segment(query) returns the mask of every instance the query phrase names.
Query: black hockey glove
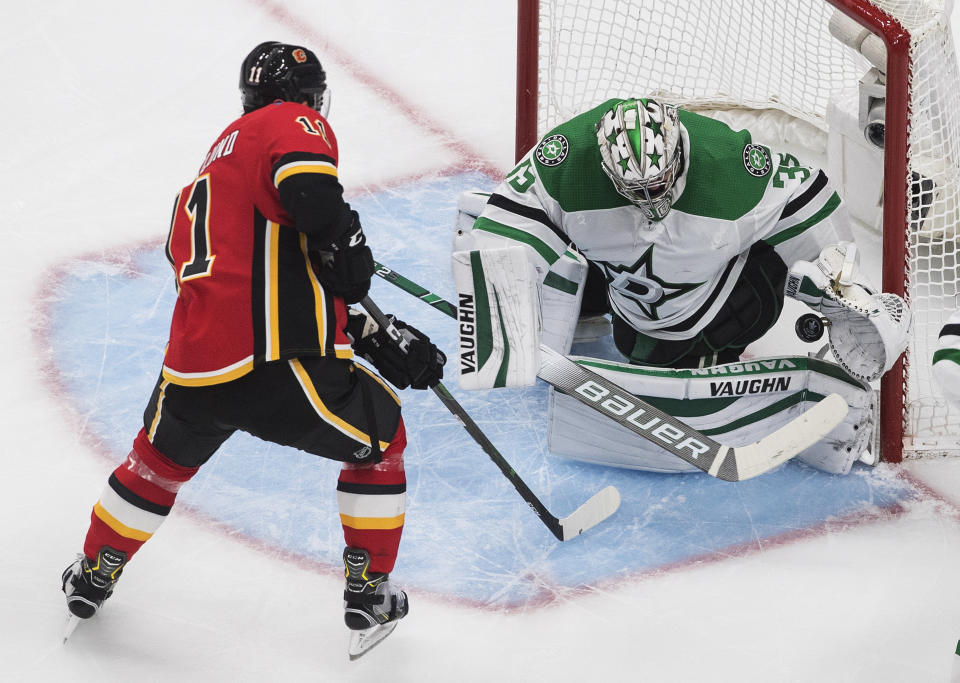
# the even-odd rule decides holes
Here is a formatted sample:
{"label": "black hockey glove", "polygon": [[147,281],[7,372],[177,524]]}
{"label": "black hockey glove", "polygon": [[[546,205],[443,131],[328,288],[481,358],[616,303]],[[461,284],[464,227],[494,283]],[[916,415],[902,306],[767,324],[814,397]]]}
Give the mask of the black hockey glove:
{"label": "black hockey glove", "polygon": [[435,386],[442,378],[446,357],[429,339],[427,335],[391,315],[387,317],[408,342],[405,353],[374,320],[363,312],[350,309],[347,326],[347,332],[353,343],[354,352],[374,365],[382,377],[398,388],[426,389]]}
{"label": "black hockey glove", "polygon": [[347,304],[357,303],[367,295],[374,272],[374,262],[371,251],[368,246],[356,211],[349,210],[349,226],[342,236],[328,247],[320,252],[320,263],[316,270],[318,278],[325,289],[337,296],[342,297]]}

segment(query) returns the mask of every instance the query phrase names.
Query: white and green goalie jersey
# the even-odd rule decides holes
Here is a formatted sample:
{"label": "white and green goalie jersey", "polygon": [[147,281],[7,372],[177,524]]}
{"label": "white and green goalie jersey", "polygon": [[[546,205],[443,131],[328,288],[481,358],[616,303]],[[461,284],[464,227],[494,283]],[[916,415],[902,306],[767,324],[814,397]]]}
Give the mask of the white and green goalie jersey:
{"label": "white and green goalie jersey", "polygon": [[734,287],[752,245],[761,240],[773,246],[789,267],[797,260],[815,260],[822,247],[852,238],[842,202],[821,170],[804,165],[793,156],[753,142],[749,131],[735,131],[720,121],[680,109],[685,151],[685,187],[663,222],[652,223],[615,188],[602,169],[595,128],[602,115],[620,100],[610,100],[554,128],[529,152],[495,190],[472,229],[478,247],[495,247],[518,242],[528,247],[541,278],[570,245],[604,270],[612,311],[638,331],[664,339],[690,339],[711,321]]}

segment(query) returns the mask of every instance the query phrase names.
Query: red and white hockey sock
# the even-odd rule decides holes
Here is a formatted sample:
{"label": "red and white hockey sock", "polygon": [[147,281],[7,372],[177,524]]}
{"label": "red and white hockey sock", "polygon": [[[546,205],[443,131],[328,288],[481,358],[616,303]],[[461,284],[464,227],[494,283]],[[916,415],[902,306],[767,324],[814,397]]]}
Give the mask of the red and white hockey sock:
{"label": "red and white hockey sock", "polygon": [[95,559],[100,548],[105,545],[126,553],[129,559],[157,530],[172,508],[178,489],[200,469],[178,465],[158,451],[147,438],[142,429],[134,441],[133,448],[125,461],[111,475],[91,515],[91,522],[84,545],[84,555]]}
{"label": "red and white hockey sock", "polygon": [[382,454],[381,463],[368,465],[344,464],[339,477],[337,488],[338,505],[346,546],[366,549],[370,556],[370,572],[387,573],[393,569],[403,528],[406,497],[406,483],[403,459],[403,452],[406,445],[405,430],[402,419],[389,446]]}

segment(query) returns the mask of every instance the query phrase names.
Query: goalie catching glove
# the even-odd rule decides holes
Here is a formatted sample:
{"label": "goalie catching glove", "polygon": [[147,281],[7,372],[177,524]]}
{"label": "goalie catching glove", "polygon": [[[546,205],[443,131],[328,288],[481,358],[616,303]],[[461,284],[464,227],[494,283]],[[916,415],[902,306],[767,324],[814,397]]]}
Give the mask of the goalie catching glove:
{"label": "goalie catching glove", "polygon": [[384,378],[400,390],[409,387],[416,389],[425,389],[435,387],[442,378],[446,357],[429,339],[427,335],[391,315],[387,318],[407,341],[407,348],[404,352],[376,322],[372,317],[362,311],[349,309],[346,331],[351,340],[355,353],[372,364]]}
{"label": "goalie catching glove", "polygon": [[891,293],[874,294],[866,284],[859,270],[859,255],[854,243],[842,242],[823,249],[816,262],[798,261],[789,271],[785,288],[786,295],[802,302],[823,315],[827,321],[830,347],[839,364],[855,377],[867,381],[876,380],[892,367],[907,346],[911,319],[910,311],[903,299]]}

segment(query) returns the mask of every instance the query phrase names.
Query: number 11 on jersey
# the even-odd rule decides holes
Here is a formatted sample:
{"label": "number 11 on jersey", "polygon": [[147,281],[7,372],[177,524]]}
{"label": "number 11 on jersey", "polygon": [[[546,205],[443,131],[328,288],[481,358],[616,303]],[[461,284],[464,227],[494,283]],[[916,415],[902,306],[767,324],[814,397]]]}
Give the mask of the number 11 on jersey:
{"label": "number 11 on jersey", "polygon": [[[184,263],[180,269],[178,278],[180,282],[192,279],[211,275],[215,255],[211,253],[209,231],[210,185],[210,174],[204,174],[195,181],[185,205],[184,210],[190,218],[191,230],[191,259]],[[171,233],[168,239],[168,259],[173,263],[171,248],[173,237],[173,230],[176,223],[175,215],[171,225]]]}

